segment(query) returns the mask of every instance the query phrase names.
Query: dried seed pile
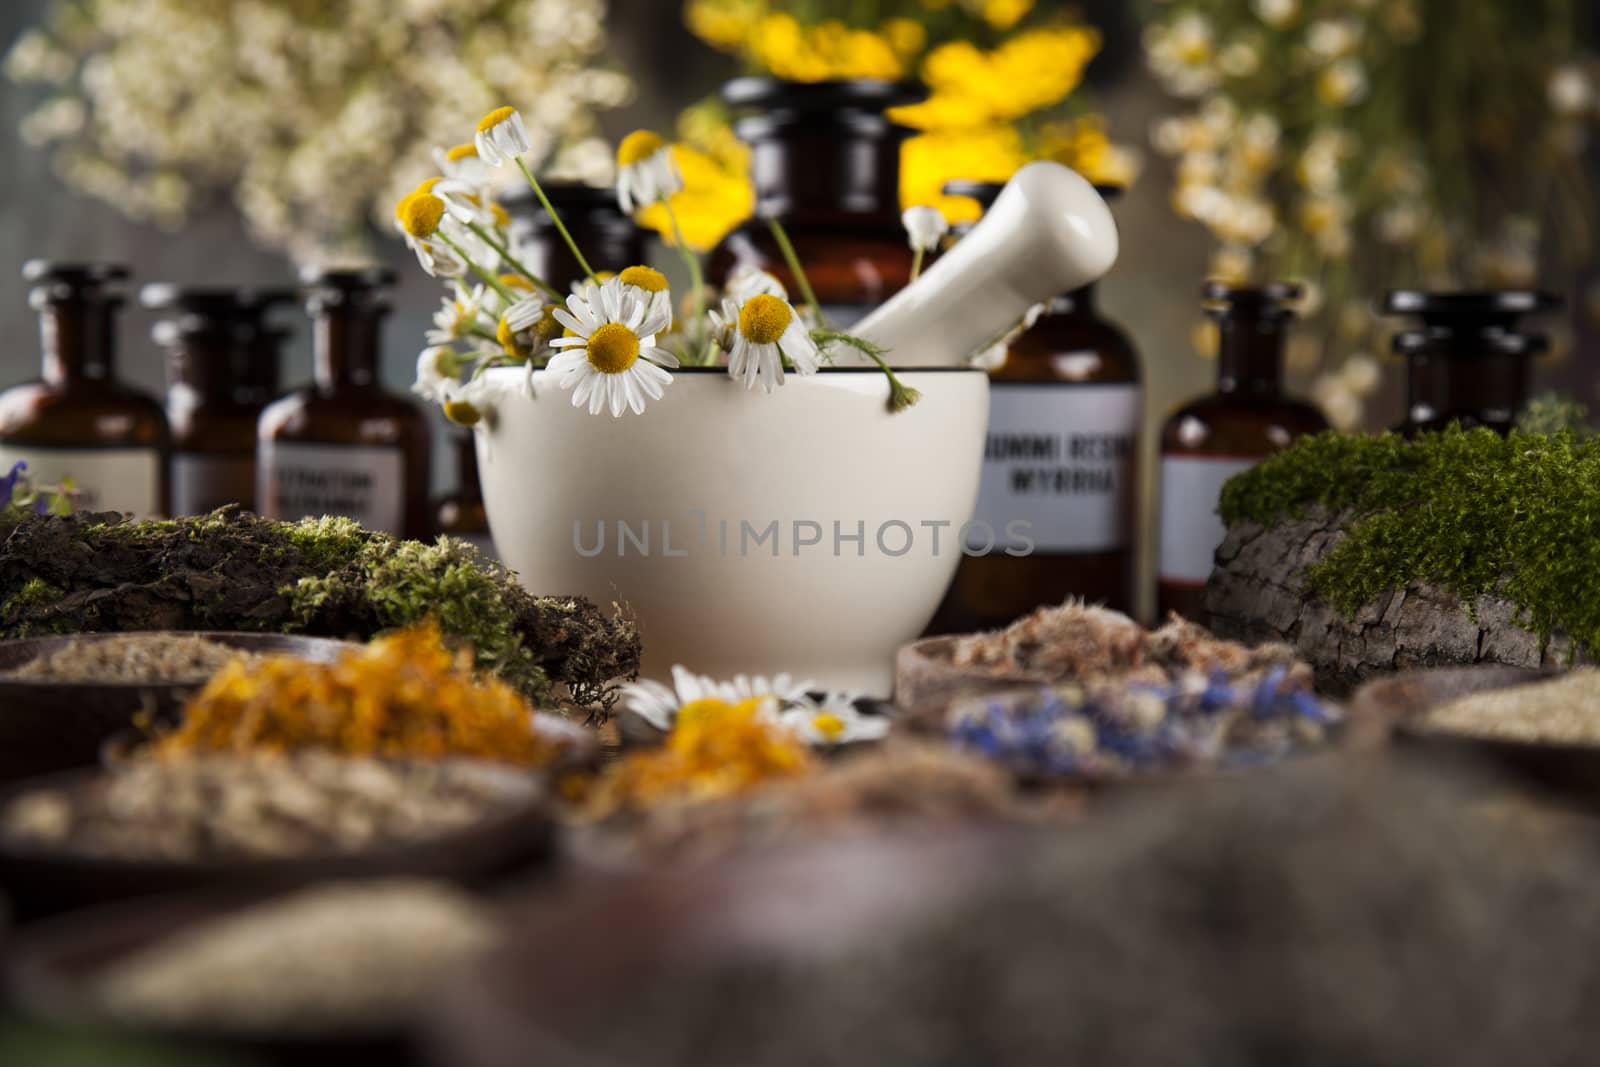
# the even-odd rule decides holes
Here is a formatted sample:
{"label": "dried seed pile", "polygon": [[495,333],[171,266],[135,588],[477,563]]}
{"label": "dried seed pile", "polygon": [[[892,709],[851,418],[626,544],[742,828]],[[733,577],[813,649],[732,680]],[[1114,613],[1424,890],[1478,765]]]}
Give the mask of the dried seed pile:
{"label": "dried seed pile", "polygon": [[404,1024],[419,1010],[427,993],[451,967],[491,944],[495,928],[479,906],[465,895],[425,882],[394,881],[313,889],[215,920],[169,938],[109,966],[95,985],[101,1007],[125,1023],[144,1028],[194,1029],[214,1033],[326,1034],[375,1031]]}
{"label": "dried seed pile", "polygon": [[473,824],[496,811],[527,800],[535,787],[529,780],[476,765],[451,762],[403,764],[309,753],[286,757],[201,758],[137,763],[111,771],[80,787],[42,787],[21,794],[0,811],[0,837],[31,848],[126,861],[180,861],[285,858],[426,839]]}
{"label": "dried seed pile", "polygon": [[1600,745],[1600,670],[1579,667],[1555,679],[1467,696],[1436,708],[1425,716],[1424,725],[1430,729],[1501,740],[1576,745]]}
{"label": "dried seed pile", "polygon": [[227,664],[239,659],[249,663],[259,658],[197,633],[153,631],[86,639],[74,639],[15,668],[0,673],[0,677],[17,680],[96,683],[144,682],[154,684],[204,681]]}

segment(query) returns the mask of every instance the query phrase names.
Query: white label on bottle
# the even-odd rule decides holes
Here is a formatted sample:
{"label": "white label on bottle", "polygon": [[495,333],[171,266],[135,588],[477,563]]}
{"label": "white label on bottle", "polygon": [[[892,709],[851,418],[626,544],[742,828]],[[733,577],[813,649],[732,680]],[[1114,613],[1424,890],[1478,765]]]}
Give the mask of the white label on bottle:
{"label": "white label on bottle", "polygon": [[0,445],[0,474],[8,473],[16,462],[25,462],[27,478],[36,486],[57,486],[70,479],[78,490],[76,507],[79,512],[120,511],[141,518],[157,517],[160,513],[161,454],[153,449],[131,448],[99,449],[44,448],[33,446]]}
{"label": "white label on bottle", "polygon": [[1220,458],[1164,455],[1160,465],[1160,505],[1158,573],[1160,581],[1199,586],[1206,583],[1213,568],[1215,552],[1225,538],[1226,528],[1217,510],[1224,484],[1232,477],[1256,466],[1259,460],[1233,457]]}
{"label": "white label on bottle", "polygon": [[984,548],[993,534],[994,551],[1023,550],[1031,542],[1034,552],[1089,553],[1123,549],[1130,541],[1129,523],[1142,403],[1138,384],[993,383],[984,469],[975,516],[968,540],[974,548]]}
{"label": "white label on bottle", "polygon": [[401,452],[395,448],[285,442],[264,442],[259,450],[258,502],[265,517],[288,520],[335,515],[350,517],[367,529],[401,536],[405,510],[404,460]]}
{"label": "white label on bottle", "polygon": [[220,455],[184,452],[173,454],[171,462],[172,512],[174,516],[204,515],[224,505],[250,503],[241,498],[241,486],[248,492],[255,484],[255,456]]}

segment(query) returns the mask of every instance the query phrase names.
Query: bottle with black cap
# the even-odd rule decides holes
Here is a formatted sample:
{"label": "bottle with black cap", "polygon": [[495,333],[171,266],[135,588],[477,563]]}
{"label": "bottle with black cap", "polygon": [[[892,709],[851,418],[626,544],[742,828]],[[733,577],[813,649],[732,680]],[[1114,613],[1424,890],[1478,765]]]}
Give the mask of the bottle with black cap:
{"label": "bottle with black cap", "polygon": [[796,302],[802,297],[766,220],[777,217],[791,239],[829,323],[836,328],[848,328],[909,282],[913,258],[901,220],[900,159],[902,143],[915,132],[892,121],[885,111],[926,99],[927,91],[917,84],[870,80],[846,80],[798,83],[769,78],[741,78],[726,85],[721,96],[730,107],[745,114],[735,121],[735,132],[749,144],[756,200],[754,217],[723,240],[710,259],[708,279],[719,285],[741,267],[768,270],[783,282]]}
{"label": "bottle with black cap", "polygon": [[[1009,347],[1003,364],[991,371],[991,411],[984,470],[967,549],[934,628],[945,633],[1000,627],[1036,608],[1075,596],[1125,612],[1133,611],[1139,434],[1143,408],[1140,359],[1125,331],[1099,314],[1094,283],[1056,298]],[[973,198],[987,211],[1004,183],[954,182],[945,185],[946,196]],[[1107,200],[1121,194],[1115,187],[1096,187]]]}
{"label": "bottle with black cap", "polygon": [[314,326],[314,382],[268,405],[258,420],[258,501],[263,515],[281,520],[326,515],[347,515],[367,528],[406,537],[427,537],[432,525],[427,512],[430,430],[424,414],[410,401],[385,390],[379,382],[381,326],[390,309],[381,292],[396,282],[392,270],[374,268],[357,270],[312,270],[301,276]]}
{"label": "bottle with black cap", "polygon": [[167,422],[159,402],[120,383],[115,376],[116,316],[124,298],[114,287],[129,277],[127,269],[118,265],[53,263],[35,259],[24,266],[23,276],[31,285],[30,304],[40,314],[42,339],[42,379],[5,390],[0,399],[0,474],[22,461],[35,484],[60,485],[69,480],[76,488],[79,511],[120,511],[144,518],[168,514],[166,463],[169,435]]}
{"label": "bottle with black cap", "polygon": [[153,284],[140,291],[141,304],[164,314],[154,327],[151,336],[167,352],[168,384],[166,410],[172,433],[170,468],[172,513],[179,516],[204,514],[230,503],[257,510],[256,433],[258,416],[276,391],[277,350],[282,334],[264,322],[269,308],[294,299],[291,290],[250,290]]}
{"label": "bottle with black cap", "polygon": [[458,486],[456,490],[433,499],[430,504],[434,536],[447,535],[467,541],[488,557],[497,558],[491,537],[479,474],[474,433],[452,428],[450,441],[455,453]]}
{"label": "bottle with black cap", "polygon": [[1394,337],[1394,351],[1407,359],[1408,405],[1406,420],[1395,430],[1408,436],[1457,424],[1463,428],[1486,427],[1502,434],[1509,432],[1528,400],[1534,358],[1548,350],[1548,336],[1519,329],[1523,317],[1557,311],[1564,303],[1558,295],[1536,291],[1514,290],[1435,293],[1399,289],[1386,294],[1381,305],[1385,315],[1415,317],[1422,325],[1401,331]]}
{"label": "bottle with black cap", "polygon": [[1163,620],[1171,611],[1202,624],[1207,621],[1203,606],[1203,591],[1225,531],[1217,510],[1223,483],[1300,437],[1327,429],[1327,422],[1316,407],[1285,395],[1282,388],[1283,359],[1294,306],[1303,296],[1303,287],[1285,282],[1251,287],[1212,282],[1203,291],[1207,314],[1216,321],[1219,335],[1217,392],[1181,407],[1164,424],[1160,440],[1160,504],[1158,570],[1158,611]]}
{"label": "bottle with black cap", "polygon": [[[615,191],[573,182],[541,182],[544,191],[594,271],[618,273],[629,266],[646,263],[646,232],[620,211]],[[512,218],[511,233],[519,261],[535,274],[563,293],[583,277],[583,272],[542,205],[530,190],[523,190],[502,201]]]}

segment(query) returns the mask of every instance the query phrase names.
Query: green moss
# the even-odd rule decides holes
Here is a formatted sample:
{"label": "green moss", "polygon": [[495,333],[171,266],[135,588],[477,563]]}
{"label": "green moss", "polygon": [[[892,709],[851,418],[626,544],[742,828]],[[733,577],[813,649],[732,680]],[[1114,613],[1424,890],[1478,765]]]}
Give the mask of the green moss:
{"label": "green moss", "polygon": [[103,516],[53,517],[0,511],[0,636],[22,636],[32,632],[170,629],[213,629],[303,633],[364,639],[432,615],[449,638],[473,644],[483,670],[496,672],[544,707],[565,698],[600,715],[617,699],[616,681],[637,674],[640,640],[633,620],[572,597],[534,597],[505,569],[483,559],[467,543],[446,538],[432,544],[402,541],[339,518],[279,524],[227,507],[210,515],[157,523],[103,521]]}
{"label": "green moss", "polygon": [[1573,433],[1537,434],[1514,432],[1504,438],[1490,431],[1453,429],[1407,441],[1393,435],[1371,438],[1324,434],[1306,440],[1227,483],[1219,508],[1226,523],[1265,522],[1320,506],[1339,516],[1346,537],[1305,573],[1308,588],[1349,616],[1385,592],[1419,582],[1439,586],[1469,603],[1476,596],[1497,592],[1520,609],[1519,623],[1546,640],[1557,630],[1566,631],[1577,648],[1600,652],[1600,439],[1582,439]]}
{"label": "green moss", "polygon": [[360,601],[384,629],[400,628],[432,615],[445,633],[474,646],[480,668],[493,671],[516,685],[548,698],[548,680],[517,632],[517,613],[504,594],[505,573],[482,560],[474,548],[463,541],[441,537],[436,543],[372,541],[360,547],[350,565],[321,577],[303,577],[289,591],[296,616],[309,621],[333,606]]}

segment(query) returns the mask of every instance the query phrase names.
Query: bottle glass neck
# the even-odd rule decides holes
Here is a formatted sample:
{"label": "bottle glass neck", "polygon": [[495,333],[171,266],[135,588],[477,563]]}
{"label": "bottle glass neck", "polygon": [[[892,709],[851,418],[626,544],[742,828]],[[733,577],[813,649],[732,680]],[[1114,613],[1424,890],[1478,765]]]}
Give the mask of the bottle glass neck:
{"label": "bottle glass neck", "polygon": [[378,317],[349,307],[322,310],[315,319],[313,372],[317,387],[324,391],[346,386],[367,386],[376,382],[378,366]]}
{"label": "bottle glass neck", "polygon": [[1510,424],[1526,403],[1530,387],[1532,361],[1527,356],[1502,354],[1461,354],[1433,351],[1408,355],[1408,413],[1413,424],[1453,419],[1494,424]]}
{"label": "bottle glass neck", "polygon": [[751,147],[751,166],[757,201],[756,215],[804,224],[824,225],[846,221],[860,222],[864,216],[898,226],[901,140],[898,135],[869,136],[830,126],[797,126],[754,141]]}
{"label": "bottle glass neck", "polygon": [[474,434],[469,433],[457,441],[457,457],[458,475],[461,494],[470,499],[481,499],[482,493]]}
{"label": "bottle glass neck", "polygon": [[1272,395],[1281,391],[1287,320],[1229,316],[1219,320],[1218,391],[1224,394],[1249,394]]}
{"label": "bottle glass neck", "polygon": [[41,373],[47,383],[58,385],[76,381],[107,379],[113,375],[115,355],[115,303],[96,300],[67,300],[48,304],[40,314],[42,362]]}

